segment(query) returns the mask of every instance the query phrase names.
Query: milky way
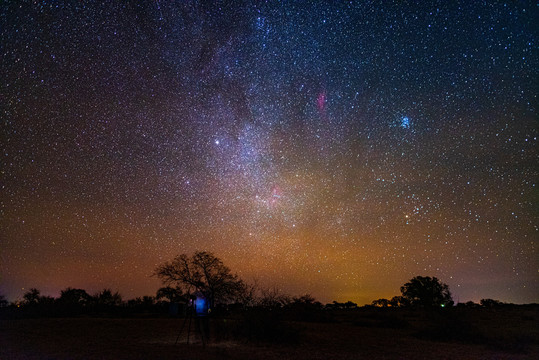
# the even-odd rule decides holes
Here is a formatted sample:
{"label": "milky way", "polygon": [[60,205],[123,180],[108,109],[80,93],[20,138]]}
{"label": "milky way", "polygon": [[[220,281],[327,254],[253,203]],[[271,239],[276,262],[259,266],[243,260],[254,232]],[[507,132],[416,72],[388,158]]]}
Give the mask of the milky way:
{"label": "milky way", "polygon": [[362,304],[399,294],[399,286],[415,275],[435,276],[448,284],[457,302],[490,298],[519,303],[538,302],[537,207],[537,31],[538,7],[532,2],[437,1],[413,4],[407,1],[317,2],[297,1],[243,2],[153,1],[81,2],[16,1],[1,4],[2,102],[1,293],[13,301],[32,286],[54,296],[69,285],[94,292],[110,286],[128,298],[155,293],[160,284],[151,274],[156,266],[178,254],[202,250],[212,251],[245,280],[295,295],[310,293],[321,301],[352,300]]}

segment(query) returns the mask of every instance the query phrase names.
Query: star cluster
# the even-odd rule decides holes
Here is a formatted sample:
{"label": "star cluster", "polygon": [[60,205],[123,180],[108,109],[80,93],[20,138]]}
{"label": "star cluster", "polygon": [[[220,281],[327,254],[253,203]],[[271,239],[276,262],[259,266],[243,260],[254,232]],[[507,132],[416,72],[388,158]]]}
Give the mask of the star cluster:
{"label": "star cluster", "polygon": [[112,286],[127,297],[154,294],[160,283],[151,274],[156,266],[178,254],[202,250],[212,251],[243,278],[293,294],[310,293],[322,301],[351,300],[363,303],[397,294],[399,286],[415,275],[437,276],[449,285],[457,301],[491,298],[520,303],[539,301],[537,240],[537,28],[538,8],[530,2],[435,1],[415,4],[405,1],[318,2],[288,1],[253,2],[143,1],[94,2],[50,1],[20,1],[1,4],[2,106],[1,290],[10,298],[20,297],[26,288],[35,287],[52,296],[69,285],[93,291]]}

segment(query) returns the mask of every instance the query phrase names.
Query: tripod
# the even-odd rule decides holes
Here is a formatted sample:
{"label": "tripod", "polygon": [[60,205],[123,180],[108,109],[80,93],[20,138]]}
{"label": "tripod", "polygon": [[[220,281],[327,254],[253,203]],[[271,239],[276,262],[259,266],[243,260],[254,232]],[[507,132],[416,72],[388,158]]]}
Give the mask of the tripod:
{"label": "tripod", "polygon": [[195,327],[195,331],[198,331],[204,348],[205,347],[206,341],[206,336],[204,332],[203,326],[201,326],[201,317],[196,315],[194,306],[191,305],[187,308],[186,315],[176,339],[175,345],[177,344],[181,335],[184,330],[187,324],[187,344],[189,344],[191,330],[191,326],[193,321],[194,316]]}

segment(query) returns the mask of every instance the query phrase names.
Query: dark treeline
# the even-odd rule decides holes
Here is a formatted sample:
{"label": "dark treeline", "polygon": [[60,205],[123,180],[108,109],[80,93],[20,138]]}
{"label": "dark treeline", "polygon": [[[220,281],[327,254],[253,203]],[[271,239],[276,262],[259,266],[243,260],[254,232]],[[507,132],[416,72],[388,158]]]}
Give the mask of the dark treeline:
{"label": "dark treeline", "polygon": [[[69,288],[62,290],[59,298],[41,295],[38,289],[32,288],[23,295],[23,299],[10,304],[0,294],[0,307],[3,315],[50,316],[74,316],[84,314],[105,315],[124,315],[145,313],[177,315],[181,316],[186,314],[189,307],[194,309],[198,299],[204,299],[206,315],[211,313],[215,315],[248,310],[268,311],[274,314],[278,312],[286,314],[288,318],[300,320],[310,320],[324,318],[320,312],[334,310],[349,310],[358,308],[357,304],[351,301],[342,303],[335,301],[324,305],[310,295],[295,297],[283,294],[276,289],[265,289],[258,286],[246,283],[230,270],[220,259],[210,252],[198,251],[192,255],[182,254],[175,257],[172,261],[163,263],[155,269],[153,275],[162,280],[164,286],[157,291],[155,296],[145,296],[125,301],[119,293],[106,288],[92,296],[83,289]],[[423,276],[416,276],[400,287],[401,295],[388,299],[377,299],[365,307],[392,308],[438,308],[453,307],[454,303],[448,286],[435,277]],[[494,308],[506,305],[494,299],[482,299],[479,305],[471,302],[457,306]]]}
{"label": "dark treeline", "polygon": [[[138,314],[147,314],[185,316],[190,308],[194,310],[197,299],[204,299],[206,315],[221,315],[249,311],[267,312],[273,315],[279,314],[290,320],[313,321],[326,319],[329,311],[358,309],[358,305],[351,301],[341,303],[336,301],[324,305],[310,295],[296,297],[280,293],[277,289],[264,289],[254,284],[247,284],[235,274],[217,257],[210,252],[198,251],[190,256],[182,254],[156,268],[153,275],[162,280],[164,287],[157,290],[155,296],[145,296],[125,301],[119,293],[106,288],[92,296],[83,289],[69,288],[62,290],[59,298],[41,295],[38,289],[32,288],[23,295],[23,299],[10,304],[0,294],[0,307],[2,316],[66,316],[89,315],[126,316]],[[387,308],[423,308],[427,309],[452,308],[454,304],[448,285],[435,277],[423,276],[416,276],[400,287],[401,295],[388,299],[379,299],[364,307]],[[494,299],[484,299],[478,304],[472,303],[458,304],[459,307],[471,307],[495,308],[508,305]]]}
{"label": "dark treeline", "polygon": [[[4,316],[33,317],[58,317],[88,315],[93,316],[127,316],[141,314],[160,316],[184,316],[192,303],[192,295],[183,293],[179,288],[163,287],[158,290],[155,296],[145,296],[132,299],[124,300],[121,294],[106,288],[99,292],[91,295],[83,289],[69,287],[61,291],[60,297],[56,298],[49,296],[41,295],[40,289],[32,288],[25,293],[22,299],[9,303],[4,296],[0,295],[0,311]],[[319,311],[346,309],[357,309],[358,305],[350,301],[344,303],[334,302],[324,305],[310,295],[306,295],[295,297],[283,294],[275,289],[257,289],[259,295],[249,294],[242,299],[226,304],[219,303],[211,310],[214,316],[227,315],[250,310],[266,310],[273,313],[281,312],[295,314],[303,320],[310,320],[307,314],[311,315]]]}
{"label": "dark treeline", "polygon": [[[32,288],[25,293],[22,299],[10,303],[0,294],[0,314],[4,317],[58,317],[88,315],[93,316],[135,316],[142,314],[149,316],[185,316],[189,307],[191,295],[183,293],[181,289],[166,286],[159,289],[154,296],[145,296],[124,300],[121,294],[106,288],[99,292],[92,295],[88,294],[84,289],[70,288],[63,289],[59,298],[42,295],[38,289]],[[289,320],[310,321],[325,321],[331,313],[335,311],[377,308],[406,308],[411,309],[424,308],[425,304],[419,305],[406,296],[396,296],[390,299],[378,299],[367,305],[361,306],[351,301],[343,302],[334,301],[330,303],[323,304],[310,295],[294,296],[283,294],[275,289],[257,289],[249,288],[250,293],[233,302],[225,304],[216,304],[212,310],[214,316],[227,315],[247,311],[268,311],[274,315],[278,313]],[[515,306],[511,304],[492,299],[482,299],[478,304],[471,301],[456,304],[456,308],[479,308],[492,309]]]}
{"label": "dark treeline", "polygon": [[84,315],[103,316],[127,316],[131,314],[143,313],[166,314],[170,303],[155,296],[147,296],[139,297],[125,301],[119,292],[114,292],[110,289],[105,289],[95,294],[91,295],[83,289],[73,288],[69,287],[61,291],[60,297],[56,298],[49,296],[41,295],[41,293],[36,287],[29,290],[24,294],[22,299],[9,303],[4,297],[0,295],[0,311],[3,317],[67,317]]}

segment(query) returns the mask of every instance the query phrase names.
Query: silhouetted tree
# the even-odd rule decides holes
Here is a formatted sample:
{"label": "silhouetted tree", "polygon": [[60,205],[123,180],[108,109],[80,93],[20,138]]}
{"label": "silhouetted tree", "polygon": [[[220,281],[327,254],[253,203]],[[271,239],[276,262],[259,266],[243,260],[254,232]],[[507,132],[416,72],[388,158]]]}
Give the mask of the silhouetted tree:
{"label": "silhouetted tree", "polygon": [[320,309],[322,308],[322,304],[315,299],[314,297],[309,294],[307,294],[302,296],[293,298],[291,303],[290,306],[294,307],[298,307],[312,309]]}
{"label": "silhouetted tree", "polygon": [[416,306],[431,307],[450,306],[454,305],[448,285],[441,282],[435,277],[430,277],[416,276],[402,286],[401,289],[402,296],[410,301],[411,305]]}
{"label": "silhouetted tree", "polygon": [[492,299],[481,299],[480,301],[480,305],[484,307],[490,308],[499,307],[503,305],[504,305],[504,303],[500,301]]}
{"label": "silhouetted tree", "polygon": [[333,301],[332,303],[328,304],[326,304],[324,308],[333,310],[338,309],[354,309],[358,307],[357,303],[351,302],[353,301],[348,301],[345,303],[341,303],[337,301]]}
{"label": "silhouetted tree", "polygon": [[343,304],[344,308],[349,309],[353,309],[358,307],[357,303],[355,303],[351,301],[347,301],[347,302]]}
{"label": "silhouetted tree", "polygon": [[281,293],[278,289],[274,287],[275,288],[260,288],[260,296],[257,300],[257,305],[266,309],[273,310],[281,308],[290,304],[291,300],[289,296]]}
{"label": "silhouetted tree", "polygon": [[241,286],[236,296],[235,300],[237,304],[243,307],[250,307],[258,305],[260,300],[257,295],[260,289],[256,282],[249,284],[242,282]]}
{"label": "silhouetted tree", "polygon": [[382,298],[380,299],[379,299],[372,301],[372,306],[379,307],[388,307],[390,303],[390,302],[388,299]]}
{"label": "silhouetted tree", "polygon": [[10,304],[9,303],[6,299],[4,295],[0,295],[0,308],[5,307],[6,307]]}
{"label": "silhouetted tree", "polygon": [[84,306],[88,304],[91,299],[91,297],[85,290],[81,289],[76,289],[68,287],[67,289],[61,291],[61,295],[58,302],[64,305],[74,306],[75,305],[80,306]]}
{"label": "silhouetted tree", "polygon": [[112,289],[102,289],[104,290],[94,295],[94,298],[96,305],[100,306],[111,307],[118,306],[122,305],[123,301],[122,302],[122,297],[118,292],[112,293]]}
{"label": "silhouetted tree", "polygon": [[189,257],[184,254],[178,256],[171,261],[157,267],[154,274],[160,278],[165,285],[169,285],[174,284],[188,294],[199,291],[209,300],[212,307],[217,303],[227,303],[235,301],[245,290],[245,284],[223,264],[222,260],[215,256],[211,252],[195,252],[193,256]]}
{"label": "silhouetted tree", "polygon": [[410,305],[410,301],[406,298],[402,296],[395,296],[389,301],[389,305],[393,307],[406,307]]}
{"label": "silhouetted tree", "polygon": [[49,296],[41,296],[39,290],[35,288],[31,288],[30,290],[26,292],[23,296],[23,300],[21,304],[26,310],[28,310],[27,314],[36,315],[48,315],[54,309],[55,299]]}
{"label": "silhouetted tree", "polygon": [[333,301],[333,302],[325,305],[326,309],[340,309],[344,308],[344,303],[341,303],[337,301]]}
{"label": "silhouetted tree", "polygon": [[127,301],[127,305],[128,307],[137,311],[142,311],[146,312],[151,311],[154,309],[155,301],[155,297],[151,296],[144,296],[142,297],[138,297],[134,299],[131,299]]}
{"label": "silhouetted tree", "polygon": [[323,309],[323,305],[312,296],[309,294],[298,297],[294,297],[290,303],[285,308],[288,319],[299,321],[323,321],[323,313],[321,310]]}
{"label": "silhouetted tree", "polygon": [[163,287],[157,290],[156,295],[156,300],[160,300],[165,299],[170,302],[183,302],[187,299],[186,298],[183,293],[181,288],[177,287],[173,288],[174,287],[166,286],[168,287]]}
{"label": "silhouetted tree", "polygon": [[24,305],[36,305],[39,303],[40,297],[40,292],[39,290],[35,288],[31,288],[30,290],[26,292],[23,296],[24,301]]}
{"label": "silhouetted tree", "polygon": [[40,296],[38,301],[40,305],[51,306],[53,306],[56,300],[54,297],[48,296]]}

